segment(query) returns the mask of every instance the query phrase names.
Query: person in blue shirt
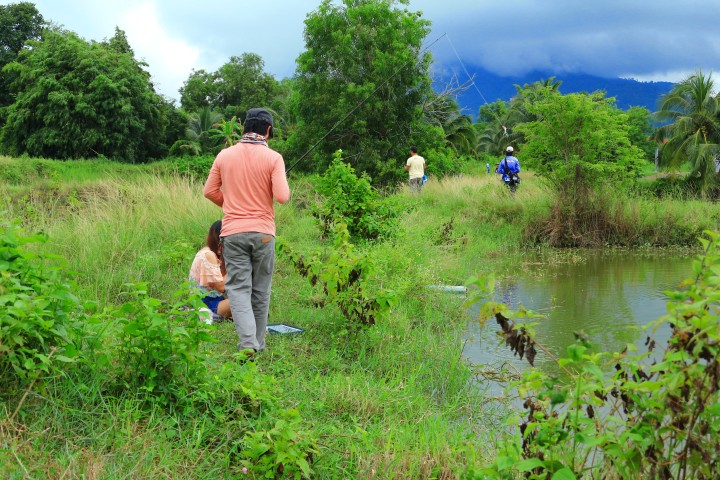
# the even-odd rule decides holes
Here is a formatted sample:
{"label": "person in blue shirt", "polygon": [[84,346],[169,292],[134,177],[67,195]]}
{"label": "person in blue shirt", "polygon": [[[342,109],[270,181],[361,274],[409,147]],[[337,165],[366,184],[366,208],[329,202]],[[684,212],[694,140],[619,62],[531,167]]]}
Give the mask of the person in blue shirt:
{"label": "person in blue shirt", "polygon": [[507,146],[505,153],[505,158],[501,160],[495,173],[502,174],[502,180],[509,188],[512,194],[517,188],[517,186],[520,182],[519,176],[520,170],[519,160],[513,155],[514,150],[512,146]]}

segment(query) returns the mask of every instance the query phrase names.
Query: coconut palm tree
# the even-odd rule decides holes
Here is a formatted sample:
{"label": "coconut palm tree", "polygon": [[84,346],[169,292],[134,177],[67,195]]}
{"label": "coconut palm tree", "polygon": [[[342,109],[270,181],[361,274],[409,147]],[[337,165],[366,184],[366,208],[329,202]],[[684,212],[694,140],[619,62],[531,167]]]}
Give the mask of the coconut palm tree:
{"label": "coconut palm tree", "polygon": [[215,140],[222,141],[224,147],[230,147],[239,141],[242,137],[242,124],[240,124],[234,115],[229,121],[223,120],[213,125],[216,127],[209,130],[210,138]]}
{"label": "coconut palm tree", "polygon": [[514,123],[512,119],[513,112],[509,110],[497,116],[485,125],[484,129],[479,133],[477,143],[477,151],[484,152],[494,156],[501,156],[505,150],[507,146],[511,145],[517,148],[523,141],[522,135],[514,130]]}
{"label": "coconut palm tree", "polygon": [[658,111],[655,115],[658,120],[665,125],[656,130],[655,137],[658,142],[662,143],[661,154],[662,163],[667,166],[677,167],[688,161],[691,168],[690,177],[698,181],[701,193],[705,193],[720,184],[718,180],[718,165],[720,161],[720,97],[714,90],[712,75],[704,75],[701,70],[677,84],[668,94],[661,97]]}
{"label": "coconut palm tree", "polygon": [[189,141],[199,143],[201,151],[208,152],[212,150],[218,142],[211,137],[211,130],[224,119],[221,114],[214,111],[209,107],[204,107],[189,115],[188,122],[188,126],[186,130],[186,136]]}
{"label": "coconut palm tree", "polygon": [[467,154],[472,155],[475,151],[477,139],[477,132],[473,125],[472,116],[456,113],[448,118],[442,126],[445,133],[446,143],[449,146],[459,155]]}

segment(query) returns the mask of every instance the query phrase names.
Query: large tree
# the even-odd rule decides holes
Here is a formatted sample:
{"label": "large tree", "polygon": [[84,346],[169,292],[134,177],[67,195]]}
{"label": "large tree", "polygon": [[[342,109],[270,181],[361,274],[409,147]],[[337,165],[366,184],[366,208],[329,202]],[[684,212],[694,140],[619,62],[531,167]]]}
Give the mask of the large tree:
{"label": "large tree", "polygon": [[422,150],[442,146],[444,142],[442,130],[422,122],[422,101],[432,93],[429,72],[431,55],[422,51],[422,44],[429,31],[429,22],[418,13],[397,7],[408,1],[382,0],[344,0],[340,2],[325,0],[305,20],[305,36],[306,50],[298,57],[297,84],[300,99],[298,128],[288,141],[288,156],[299,159],[315,146],[313,153],[298,168],[322,172],[330,162],[334,151],[342,148],[344,157],[359,172],[369,173],[375,180],[385,181],[396,180],[404,171],[402,166],[412,143]]}
{"label": "large tree", "polygon": [[155,93],[150,76],[135,59],[131,52],[122,52],[124,33],[120,31],[108,42],[87,42],[71,32],[56,29],[46,31],[42,41],[31,42],[31,48],[22,50],[16,61],[4,67],[13,77],[11,88],[17,99],[7,110],[7,122],[2,129],[1,144],[5,152],[15,155],[25,153],[35,156],[54,158],[86,158],[100,156],[131,162],[141,162],[164,154],[164,119],[162,112],[166,105],[162,98]]}
{"label": "large tree", "polygon": [[[8,86],[9,79],[1,71],[5,65],[15,60],[19,52],[29,40],[39,39],[46,24],[42,16],[33,4],[28,2],[23,2],[15,4],[0,5],[0,109],[12,103],[13,98],[10,94]],[[2,115],[0,115],[0,126],[2,123]]]}
{"label": "large tree", "polygon": [[243,121],[246,110],[256,107],[270,107],[279,91],[279,83],[272,75],[264,71],[264,61],[259,55],[252,53],[244,53],[240,56],[233,56],[215,72],[211,73],[201,70],[192,72],[190,76],[181,89],[181,106],[188,111],[193,112],[205,107],[209,107],[213,110],[220,112],[228,119],[234,116]]}
{"label": "large tree", "polygon": [[706,76],[700,71],[679,83],[667,94],[661,98],[659,110],[656,114],[659,120],[666,124],[657,130],[656,137],[659,142],[664,142],[661,158],[666,165],[676,167],[688,161],[691,166],[691,178],[697,180],[701,191],[705,192],[712,188],[717,187],[720,182],[717,173],[720,160],[720,96],[715,90],[711,74]]}
{"label": "large tree", "polygon": [[16,4],[0,5],[0,68],[14,60],[27,41],[40,38],[42,31],[45,26],[45,22],[41,14],[39,13],[34,4],[27,2],[22,2]]}
{"label": "large tree", "polygon": [[546,95],[541,95],[525,105],[528,114],[536,120],[516,125],[516,129],[524,133],[526,143],[522,151],[526,163],[537,168],[539,173],[550,179],[560,188],[576,188],[578,180],[589,186],[612,182],[616,185],[620,182],[636,178],[640,170],[643,159],[643,152],[631,143],[629,138],[628,115],[616,107],[613,98],[606,98],[603,92],[588,94],[579,93],[564,95],[549,90]]}

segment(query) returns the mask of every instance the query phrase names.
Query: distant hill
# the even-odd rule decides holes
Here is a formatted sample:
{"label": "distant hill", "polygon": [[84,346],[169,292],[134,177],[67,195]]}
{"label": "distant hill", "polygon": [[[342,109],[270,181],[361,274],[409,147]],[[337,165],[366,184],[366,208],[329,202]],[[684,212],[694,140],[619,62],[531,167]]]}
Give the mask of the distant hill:
{"label": "distant hill", "polygon": [[[501,77],[481,68],[466,65],[467,70],[471,75],[476,74],[474,79],[477,90],[472,86],[458,97],[458,101],[464,113],[476,117],[480,106],[486,103],[491,103],[499,99],[507,101],[516,94],[515,84],[520,85],[529,84],[554,76],[556,81],[561,81],[560,92],[565,94],[580,92],[591,92],[603,89],[608,97],[615,97],[619,108],[626,110],[633,106],[643,106],[654,112],[657,108],[657,103],[661,95],[668,93],[674,84],[670,82],[642,82],[630,79],[612,78],[605,78],[584,74],[556,74],[545,72],[533,72],[519,77]],[[457,65],[447,70],[454,70],[461,82],[467,80],[467,76],[461,65]],[[446,79],[440,81],[446,84]]]}

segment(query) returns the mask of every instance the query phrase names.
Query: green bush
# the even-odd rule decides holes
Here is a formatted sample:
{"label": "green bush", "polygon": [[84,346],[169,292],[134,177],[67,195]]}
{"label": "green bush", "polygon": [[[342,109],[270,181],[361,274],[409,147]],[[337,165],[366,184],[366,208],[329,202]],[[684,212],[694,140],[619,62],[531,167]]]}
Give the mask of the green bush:
{"label": "green bush", "polygon": [[4,157],[0,159],[0,179],[8,184],[17,185],[29,185],[35,183],[40,180],[50,180],[55,181],[60,179],[65,169],[63,163],[56,161],[43,159],[22,157],[23,158],[10,158]]}
{"label": "green bush", "polygon": [[123,387],[144,393],[163,405],[172,405],[205,382],[205,357],[201,349],[202,343],[215,341],[207,325],[200,320],[196,310],[188,310],[187,289],[176,292],[179,302],[166,307],[160,300],[149,297],[146,284],[128,284],[130,300],[122,305],[108,307],[104,313],[107,321],[114,323],[115,329],[109,341],[114,342],[118,357],[119,378]]}
{"label": "green bush", "polygon": [[364,174],[358,178],[350,165],[343,162],[342,151],[338,150],[334,155],[333,162],[317,184],[317,191],[322,197],[321,204],[315,208],[313,214],[320,220],[322,231],[324,236],[330,233],[336,223],[345,223],[352,237],[369,240],[390,234],[390,219],[396,216],[395,212],[382,203],[378,193],[372,185],[369,177]]}
{"label": "green bush", "polygon": [[59,273],[63,265],[47,262],[56,258],[28,253],[25,246],[31,243],[46,242],[45,235],[24,236],[16,225],[1,223],[0,231],[0,379],[11,377],[24,382],[34,379],[42,372],[48,373],[55,361],[70,362],[78,354],[71,338],[76,316],[82,309],[80,302],[73,293],[73,287],[61,279]]}
{"label": "green bush", "polygon": [[369,255],[358,253],[350,241],[347,226],[343,223],[335,224],[335,237],[333,247],[326,250],[323,255],[314,255],[306,256],[298,254],[284,242],[278,242],[277,250],[288,258],[302,276],[307,277],[313,286],[320,285],[329,300],[338,306],[347,320],[357,327],[374,325],[379,317],[386,312],[395,301],[395,293],[372,284],[375,279],[375,264]]}
{"label": "green bush", "polygon": [[182,176],[190,178],[204,181],[207,177],[214,161],[214,156],[203,155],[205,156],[188,156],[174,157],[169,160],[172,168]]}

